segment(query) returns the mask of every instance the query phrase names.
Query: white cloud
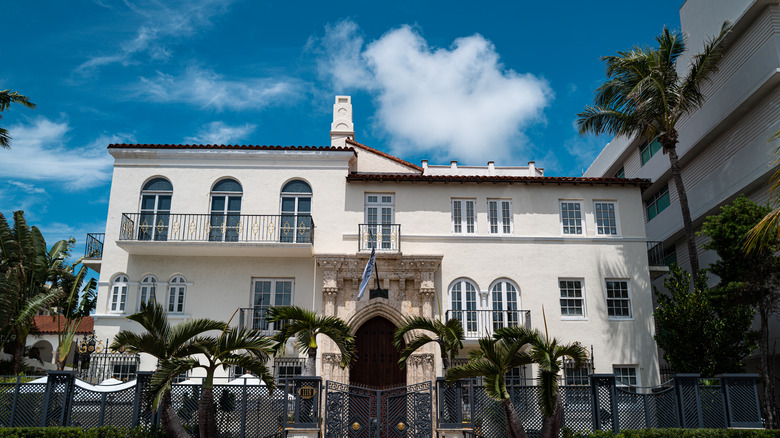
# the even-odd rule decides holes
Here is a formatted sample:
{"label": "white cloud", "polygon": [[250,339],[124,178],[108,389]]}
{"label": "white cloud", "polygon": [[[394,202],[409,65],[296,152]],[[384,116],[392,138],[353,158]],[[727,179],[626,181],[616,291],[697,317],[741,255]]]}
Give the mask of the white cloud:
{"label": "white cloud", "polygon": [[134,90],[137,96],[156,102],[180,102],[197,105],[204,108],[241,110],[246,109],[259,109],[275,103],[284,98],[293,99],[297,98],[302,91],[302,84],[296,79],[252,78],[241,80],[228,80],[214,72],[196,67],[189,67],[182,76],[176,77],[158,72],[157,76],[150,78],[142,77]]}
{"label": "white cloud", "polygon": [[186,138],[185,141],[189,143],[218,144],[230,144],[245,137],[255,130],[256,125],[248,124],[234,126],[228,125],[220,121],[215,121],[204,126],[195,136]]}
{"label": "white cloud", "polygon": [[98,137],[87,145],[77,147],[69,146],[67,136],[70,127],[68,121],[54,122],[45,117],[38,117],[30,123],[13,125],[8,128],[14,140],[11,150],[0,151],[3,164],[0,168],[0,178],[16,180],[15,184],[24,184],[33,181],[43,181],[56,184],[70,191],[84,189],[109,181],[112,165],[111,157],[104,150],[108,144],[132,141],[131,137],[125,134]]}
{"label": "white cloud", "polygon": [[326,28],[325,36],[317,42],[310,42],[309,47],[318,54],[318,70],[337,90],[364,89],[374,94],[378,108],[375,124],[390,138],[392,150],[397,154],[425,152],[439,158],[449,158],[482,163],[487,157],[508,159],[524,148],[526,140],[522,129],[531,122],[543,120],[542,112],[552,97],[552,93],[546,81],[529,74],[521,74],[502,65],[494,46],[479,34],[454,40],[450,48],[432,48],[416,30],[407,25],[389,32],[366,46],[355,22],[347,20]]}
{"label": "white cloud", "polygon": [[155,60],[167,60],[171,55],[171,50],[163,44],[167,40],[178,40],[189,37],[201,30],[210,26],[212,18],[225,12],[234,0],[192,0],[170,1],[147,0],[134,3],[129,1],[124,2],[132,11],[141,16],[142,23],[138,28],[133,39],[123,42],[115,53],[94,56],[76,68],[76,74],[87,75],[104,66],[117,63],[124,65],[129,65],[138,62],[137,55],[144,54]]}

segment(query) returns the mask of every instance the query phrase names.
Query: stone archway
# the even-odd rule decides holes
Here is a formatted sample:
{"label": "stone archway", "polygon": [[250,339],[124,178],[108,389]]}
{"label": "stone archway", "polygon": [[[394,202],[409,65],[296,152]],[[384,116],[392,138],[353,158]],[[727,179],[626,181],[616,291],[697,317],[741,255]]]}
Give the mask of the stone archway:
{"label": "stone archway", "polygon": [[406,385],[406,371],[397,364],[401,353],[393,346],[393,338],[396,327],[392,322],[382,316],[374,316],[363,323],[355,332],[356,342],[357,358],[350,368],[350,384],[366,385],[373,387],[398,387]]}

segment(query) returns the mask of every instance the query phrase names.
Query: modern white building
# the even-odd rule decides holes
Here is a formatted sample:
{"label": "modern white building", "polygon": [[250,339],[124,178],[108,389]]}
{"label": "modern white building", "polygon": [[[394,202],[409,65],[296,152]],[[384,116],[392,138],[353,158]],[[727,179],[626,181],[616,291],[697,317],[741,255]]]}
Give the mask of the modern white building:
{"label": "modern white building", "polygon": [[[694,224],[697,229],[708,215],[717,214],[721,206],[744,194],[760,204],[768,200],[768,181],[773,171],[773,152],[776,145],[770,139],[780,129],[780,3],[776,0],[687,0],[680,10],[682,29],[687,39],[688,52],[677,62],[680,69],[687,69],[691,54],[701,50],[706,40],[719,32],[722,23],[727,20],[733,23],[733,29],[726,42],[726,50],[718,71],[704,88],[706,100],[703,106],[678,124],[679,142],[677,149]],[[643,214],[648,240],[660,243],[653,251],[658,264],[676,262],[683,268],[690,270],[690,259],[685,241],[681,212],[668,158],[655,141],[637,138],[614,138],[602,151],[585,173],[586,177],[616,176],[649,179],[653,184],[643,192]],[[699,248],[700,265],[703,269],[716,260],[716,253]],[[705,237],[698,237],[698,247],[705,243]],[[655,280],[656,287],[662,287],[662,277]],[[775,329],[770,345],[774,344],[778,333]],[[711,278],[711,283],[716,283],[718,278]]]}
{"label": "modern white building", "polygon": [[[461,320],[467,337],[462,357],[498,327],[523,324],[542,329],[545,315],[550,334],[566,342],[580,341],[591,353],[596,373],[618,373],[625,382],[646,385],[658,383],[657,351],[653,337],[651,279],[648,264],[641,191],[649,182],[641,179],[548,177],[532,162],[523,167],[475,166],[413,164],[355,141],[350,96],[336,96],[330,147],[114,144],[107,148],[115,160],[103,250],[85,263],[100,272],[95,329],[100,339],[110,339],[121,329],[141,329],[126,319],[145,300],[155,299],[164,304],[173,322],[200,316],[227,320],[239,309],[232,323],[273,331],[263,316],[268,306],[294,304],[345,319],[357,335],[358,361],[347,369],[340,369],[338,352],[328,341],[320,345],[317,368],[323,379],[379,386],[410,384],[442,376],[441,358],[433,344],[413,355],[406,370],[400,370],[391,341],[393,330],[409,315]],[[378,277],[371,280],[372,291],[357,301],[359,282],[372,248],[376,248]],[[299,353],[289,347],[289,358],[275,358],[274,368],[279,375],[300,373]],[[569,382],[575,383],[592,369],[565,373]],[[154,361],[142,359],[141,368],[152,369]]]}

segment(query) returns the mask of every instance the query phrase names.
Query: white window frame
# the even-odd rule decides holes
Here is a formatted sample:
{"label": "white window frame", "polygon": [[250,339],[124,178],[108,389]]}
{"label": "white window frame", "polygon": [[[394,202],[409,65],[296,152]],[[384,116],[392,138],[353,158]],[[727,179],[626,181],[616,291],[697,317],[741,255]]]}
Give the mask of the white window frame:
{"label": "white window frame", "polygon": [[[587,320],[586,291],[584,278],[558,278],[558,285],[559,309],[561,311],[561,320]],[[581,303],[582,315],[565,315],[563,312],[563,307],[559,301],[564,300],[580,300]],[[580,287],[581,297],[562,297],[562,282],[579,282]]]}
{"label": "white window frame", "polygon": [[[593,212],[594,222],[596,229],[596,235],[600,237],[615,237],[620,236],[621,231],[620,229],[618,205],[617,201],[613,200],[594,200],[593,205]],[[597,204],[613,205],[615,225],[615,233],[601,233],[600,230],[602,228],[610,228],[610,226],[603,227],[599,225],[598,211]]]}
{"label": "white window frame", "polygon": [[[628,386],[639,386],[639,367],[636,365],[613,365],[613,373],[615,376],[615,381],[617,386],[625,387]],[[626,383],[623,379],[623,371],[627,370],[633,370],[633,379],[636,381],[633,383],[630,382]],[[627,378],[631,379],[632,375]]]}
{"label": "white window frame", "polygon": [[[513,234],[513,220],[512,203],[511,199],[491,198],[487,200],[488,226],[488,230],[489,234],[500,235],[509,235]],[[493,202],[495,205],[495,217],[494,215],[492,206]],[[493,223],[495,219],[496,230],[493,229],[494,224]]]}
{"label": "white window frame", "polygon": [[[564,236],[579,236],[581,237],[586,235],[584,204],[582,200],[560,199],[558,203],[559,209],[559,220],[561,232]],[[579,205],[579,211],[580,213],[579,222],[580,233],[570,233],[566,232],[567,227],[577,227],[577,225],[564,225],[564,204],[575,204]]]}
{"label": "white window frame", "polygon": [[[604,291],[606,302],[606,307],[608,319],[613,320],[633,320],[633,312],[631,288],[631,282],[627,279],[617,279],[607,278],[604,282]],[[629,316],[621,315],[617,316],[609,314],[610,306],[610,301],[628,301]],[[616,282],[625,283],[626,287],[627,297],[611,298],[609,296],[609,290],[608,283],[611,282]]]}
{"label": "white window frame", "polygon": [[[516,283],[506,278],[501,278],[492,282],[488,290],[488,310],[491,310],[490,315],[493,330],[504,327],[524,326],[524,322],[523,317],[520,312],[522,311],[520,289]],[[509,309],[509,293],[507,285],[511,286],[514,290],[515,296],[514,309]],[[501,309],[496,309],[496,302],[495,297],[498,292],[501,298]],[[510,324],[510,316],[514,316],[515,320]],[[510,310],[517,312],[513,315],[508,314]],[[501,291],[495,291],[499,285]],[[493,312],[502,312],[497,314]]]}
{"label": "white window frame", "polygon": [[[157,294],[156,289],[161,285],[153,274],[144,276],[139,284],[138,291],[138,298],[137,309],[140,311],[141,306],[144,301],[151,303],[156,301],[156,296]],[[154,295],[154,300],[152,299],[152,295]],[[148,297],[144,297],[147,293]]]}
{"label": "white window frame", "polygon": [[128,289],[129,287],[129,278],[124,274],[120,274],[115,277],[111,283],[111,297],[109,303],[109,313],[125,313]]}
{"label": "white window frame", "polygon": [[[295,278],[280,278],[254,277],[251,282],[250,303],[251,308],[257,312],[257,309],[266,309],[273,306],[290,305],[294,305],[295,289]],[[269,295],[270,297],[270,303],[261,305],[256,304],[256,286],[258,282],[270,282],[270,288]],[[287,283],[288,281],[290,284],[289,303],[276,303],[277,293],[276,289],[277,283]],[[265,315],[255,315],[256,318],[261,316],[263,318],[260,320],[266,327],[254,327],[254,320],[252,323],[254,328],[262,330],[274,330],[273,323],[265,323]]]}
{"label": "white window frame", "polygon": [[[168,283],[166,299],[166,309],[169,314],[183,314],[186,307],[186,297],[188,284],[184,276],[180,275],[174,275]],[[173,311],[172,308],[172,303],[173,305]]]}
{"label": "white window frame", "polygon": [[[466,235],[476,234],[477,229],[476,212],[476,199],[472,198],[452,198],[451,203],[451,214],[452,230],[453,234]],[[461,216],[457,217],[456,212],[458,208]],[[469,215],[469,205],[471,209],[471,215]],[[459,207],[455,207],[457,203]]]}
{"label": "white window frame", "polygon": [[[453,318],[458,319],[462,322],[463,328],[467,338],[472,338],[479,335],[481,332],[480,310],[483,310],[482,303],[482,294],[477,284],[473,281],[467,278],[458,278],[450,283],[448,290],[449,305],[448,310],[450,310]],[[468,309],[469,302],[467,294],[468,290],[467,285],[473,286],[474,292],[474,309]],[[460,303],[461,309],[454,309],[454,302],[453,297],[457,285],[460,285]]]}

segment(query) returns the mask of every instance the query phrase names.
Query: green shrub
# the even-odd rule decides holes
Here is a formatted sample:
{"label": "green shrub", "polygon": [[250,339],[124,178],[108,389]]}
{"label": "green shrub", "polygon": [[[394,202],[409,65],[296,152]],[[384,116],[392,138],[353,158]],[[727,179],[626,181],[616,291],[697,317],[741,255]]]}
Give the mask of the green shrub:
{"label": "green shrub", "polygon": [[94,428],[85,430],[81,428],[73,427],[57,427],[37,428],[33,427],[23,428],[0,428],[0,438],[147,438],[163,438],[164,435],[161,430],[150,430],[144,427],[138,427],[133,429],[108,426],[98,428]]}
{"label": "green shrub", "polygon": [[644,429],[642,430],[626,430],[622,431],[616,435],[611,432],[595,432],[586,436],[589,438],[749,438],[780,438],[780,431],[774,430],[732,429]]}

